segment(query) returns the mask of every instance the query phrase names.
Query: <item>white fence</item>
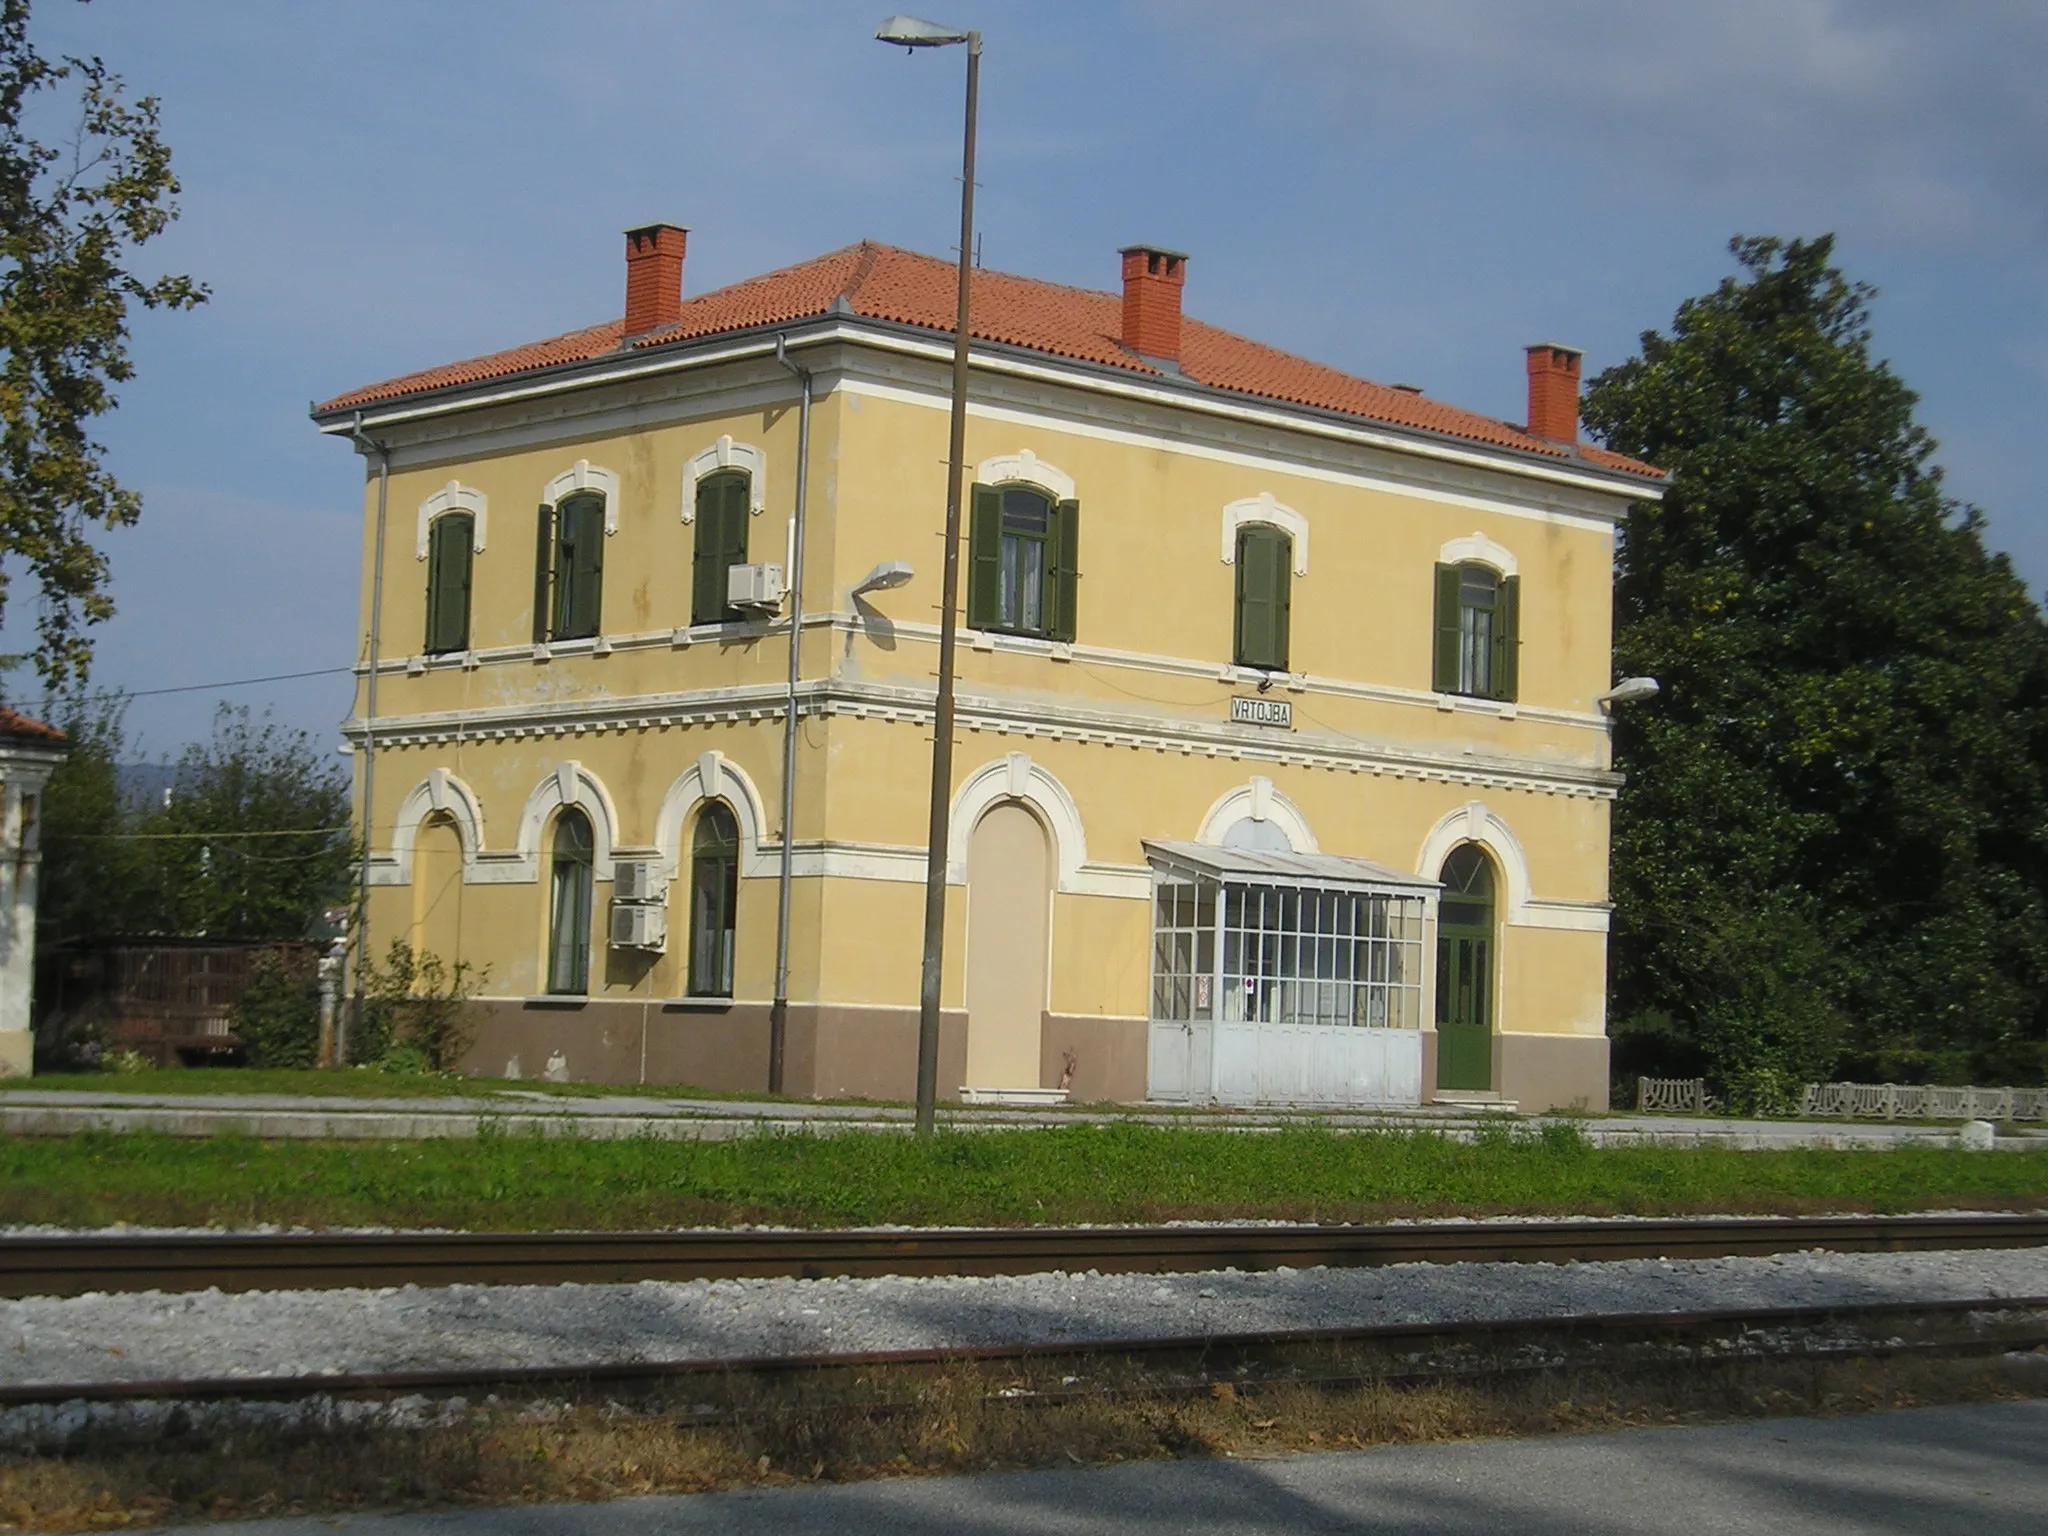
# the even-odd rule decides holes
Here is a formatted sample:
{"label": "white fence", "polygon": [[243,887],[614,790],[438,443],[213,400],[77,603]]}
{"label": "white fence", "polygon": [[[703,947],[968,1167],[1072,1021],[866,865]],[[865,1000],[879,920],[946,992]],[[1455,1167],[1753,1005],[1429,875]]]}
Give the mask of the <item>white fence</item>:
{"label": "white fence", "polygon": [[[2048,1088],[1989,1088],[1836,1083],[1805,1085],[1799,1112],[1804,1117],[2007,1121],[2048,1119]],[[1636,1112],[1710,1114],[1721,1108],[1703,1079],[1659,1079],[1639,1077]]]}
{"label": "white fence", "polygon": [[1720,1107],[1719,1102],[1707,1092],[1705,1079],[1659,1079],[1639,1077],[1637,1113],[1712,1113]]}
{"label": "white fence", "polygon": [[1807,1085],[1802,1096],[1801,1115],[1875,1119],[1937,1119],[2002,1121],[2025,1120],[2048,1120],[2048,1089],[1917,1086],[1838,1083]]}

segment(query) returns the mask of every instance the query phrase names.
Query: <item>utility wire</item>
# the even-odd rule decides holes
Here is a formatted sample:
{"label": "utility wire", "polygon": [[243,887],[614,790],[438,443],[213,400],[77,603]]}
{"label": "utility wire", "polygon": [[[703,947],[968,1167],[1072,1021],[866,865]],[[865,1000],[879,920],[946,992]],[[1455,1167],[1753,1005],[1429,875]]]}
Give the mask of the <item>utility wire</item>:
{"label": "utility wire", "polygon": [[195,692],[215,691],[274,682],[353,673],[354,667],[331,667],[314,670],[189,685],[137,690],[109,690],[131,698]]}
{"label": "utility wire", "polygon": [[350,826],[345,825],[299,829],[256,830],[240,831],[233,830],[154,833],[60,833],[52,835],[49,840],[199,840],[216,841],[234,838],[299,837],[339,833],[351,830]]}

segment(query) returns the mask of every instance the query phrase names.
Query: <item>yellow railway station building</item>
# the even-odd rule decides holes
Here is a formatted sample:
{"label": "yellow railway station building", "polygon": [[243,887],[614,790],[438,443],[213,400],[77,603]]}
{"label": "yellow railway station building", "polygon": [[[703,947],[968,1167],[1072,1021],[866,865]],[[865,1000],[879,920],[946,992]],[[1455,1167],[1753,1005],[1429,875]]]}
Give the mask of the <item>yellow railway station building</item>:
{"label": "yellow railway station building", "polygon": [[[1408,1104],[1453,1099],[1605,1108],[1609,817],[1612,559],[1628,505],[1660,495],[1661,472],[1577,440],[1579,354],[1557,345],[1526,348],[1530,420],[1508,424],[1336,371],[1184,317],[1185,256],[1140,246],[1120,252],[1120,292],[975,271],[939,1090],[944,1096],[1240,1104]],[[402,939],[480,977],[466,1068],[481,1074],[762,1091],[782,952],[781,1087],[794,1096],[908,1099],[914,1086],[955,297],[953,264],[869,242],[699,296],[684,296],[685,230],[660,224],[627,234],[625,316],[605,325],[354,391],[314,408],[315,424],[365,455],[364,647],[349,740],[368,850],[367,947]]]}

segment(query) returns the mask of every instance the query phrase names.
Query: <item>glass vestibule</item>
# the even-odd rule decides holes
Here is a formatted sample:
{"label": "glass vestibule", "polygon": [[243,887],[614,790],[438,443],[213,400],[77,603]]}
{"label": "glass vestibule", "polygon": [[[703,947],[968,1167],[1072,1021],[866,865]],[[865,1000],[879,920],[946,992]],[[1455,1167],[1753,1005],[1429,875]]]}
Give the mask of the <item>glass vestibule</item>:
{"label": "glass vestibule", "polygon": [[1155,911],[1152,1017],[1162,1020],[1419,1029],[1422,1022],[1425,889],[1373,889],[1262,881],[1254,870],[1203,869],[1165,860],[1154,863]]}

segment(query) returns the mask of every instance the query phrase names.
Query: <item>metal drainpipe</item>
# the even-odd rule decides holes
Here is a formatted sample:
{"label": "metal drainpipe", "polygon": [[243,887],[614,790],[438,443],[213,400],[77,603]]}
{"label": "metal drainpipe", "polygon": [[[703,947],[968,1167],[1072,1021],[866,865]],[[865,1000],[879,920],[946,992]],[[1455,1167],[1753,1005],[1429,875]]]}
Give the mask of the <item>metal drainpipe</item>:
{"label": "metal drainpipe", "polygon": [[781,831],[776,968],[770,1019],[769,1093],[783,1093],[787,1018],[793,863],[793,818],[798,729],[798,696],[802,611],[802,578],[805,542],[809,432],[813,391],[812,372],[792,362],[786,354],[784,335],[777,334],[775,359],[799,378],[801,387],[789,592],[790,628],[781,792]]}
{"label": "metal drainpipe", "polygon": [[363,840],[359,879],[356,956],[356,990],[351,1011],[339,1015],[334,1064],[346,1066],[350,1032],[346,1024],[351,1014],[360,1028],[366,993],[370,952],[369,943],[368,898],[372,840],[374,791],[374,740],[381,633],[381,604],[384,575],[389,471],[389,447],[363,434],[361,412],[357,412],[351,427],[351,437],[360,452],[377,454],[379,470],[374,546],[365,710],[362,741],[363,767],[362,814]]}

